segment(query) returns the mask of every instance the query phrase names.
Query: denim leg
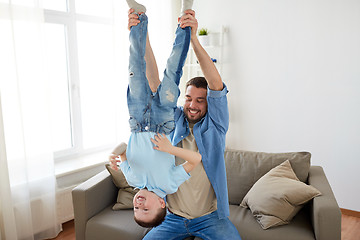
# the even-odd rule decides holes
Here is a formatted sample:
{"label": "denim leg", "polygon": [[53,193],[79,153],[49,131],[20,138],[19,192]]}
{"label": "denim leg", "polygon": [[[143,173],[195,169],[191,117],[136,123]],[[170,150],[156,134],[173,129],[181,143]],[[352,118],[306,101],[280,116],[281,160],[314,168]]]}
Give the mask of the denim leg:
{"label": "denim leg", "polygon": [[173,214],[168,214],[165,219],[163,223],[157,227],[153,228],[143,239],[147,240],[164,239],[171,240],[184,239],[191,236],[198,237],[204,240],[221,240],[226,239],[237,240],[241,240],[240,236],[236,228],[228,218],[223,219],[219,219],[216,211],[212,213],[198,218],[190,220]]}
{"label": "denim leg", "polygon": [[129,84],[127,92],[127,99],[130,118],[130,125],[131,131],[142,131],[142,127],[147,125],[146,119],[150,118],[151,89],[150,89],[146,75],[146,63],[144,57],[145,56],[146,44],[147,28],[148,20],[146,15],[144,14],[139,16],[140,23],[136,26],[131,27],[129,39],[130,41],[129,73]]}
{"label": "denim leg", "polygon": [[225,239],[238,240],[242,240],[236,228],[231,221],[227,218],[223,219],[219,219],[216,211],[212,213],[202,217],[197,218],[190,220],[190,223],[188,229],[191,235],[198,237],[204,240],[221,240]]}
{"label": "denim leg", "polygon": [[185,238],[190,236],[188,232],[187,233],[186,223],[186,219],[173,214],[168,214],[163,222],[158,226],[154,228],[146,234],[144,238],[142,239],[149,240],[180,240],[185,239]]}
{"label": "denim leg", "polygon": [[177,105],[177,101],[180,93],[178,86],[183,72],[183,67],[188,53],[191,35],[191,31],[190,27],[182,28],[178,26],[175,34],[176,35],[171,54],[167,61],[166,68],[164,72],[164,77],[161,83],[158,88],[155,97],[154,95],[151,117],[158,125],[156,132],[162,132],[168,134],[174,129],[174,125],[170,122],[174,120],[174,111]]}
{"label": "denim leg", "polygon": [[[178,26],[175,34],[175,39],[170,57],[168,58],[166,68],[164,72],[164,77],[158,89],[160,97],[161,103],[166,105],[168,104],[173,105],[175,99],[175,105],[177,100],[176,96],[180,93],[178,87],[183,71],[183,67],[188,53],[191,35],[191,31],[190,27],[182,28]],[[170,96],[168,91],[175,93],[174,97]]]}

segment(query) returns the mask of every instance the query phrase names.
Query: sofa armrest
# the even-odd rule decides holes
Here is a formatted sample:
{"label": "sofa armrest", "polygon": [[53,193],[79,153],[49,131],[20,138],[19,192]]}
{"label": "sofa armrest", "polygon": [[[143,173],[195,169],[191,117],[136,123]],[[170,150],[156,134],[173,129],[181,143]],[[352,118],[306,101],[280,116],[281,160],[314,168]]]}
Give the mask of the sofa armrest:
{"label": "sofa armrest", "polygon": [[85,240],[85,234],[86,224],[89,219],[111,204],[116,202],[118,190],[114,184],[113,185],[112,179],[108,171],[104,170],[73,189],[72,192],[75,224],[76,240]]}
{"label": "sofa armrest", "polygon": [[312,222],[316,240],[341,240],[341,212],[322,167],[318,166],[311,166],[309,173],[308,183],[319,190],[323,195],[314,198],[311,205],[311,212]]}

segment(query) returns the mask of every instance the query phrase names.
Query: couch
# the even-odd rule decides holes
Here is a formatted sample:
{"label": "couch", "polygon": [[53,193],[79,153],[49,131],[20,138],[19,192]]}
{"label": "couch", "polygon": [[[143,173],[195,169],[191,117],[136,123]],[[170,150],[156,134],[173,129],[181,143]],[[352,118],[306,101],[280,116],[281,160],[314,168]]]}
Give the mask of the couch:
{"label": "couch", "polygon": [[[311,154],[307,152],[273,153],[253,152],[228,149],[225,151],[230,213],[230,219],[236,227],[243,240],[341,240],[341,214],[340,210],[322,167],[309,165]],[[133,211],[129,209],[115,211],[112,209],[116,201],[119,189],[115,185],[111,175],[105,170],[76,187],[72,192],[74,208],[76,240],[98,240],[102,239],[111,240],[132,240],[141,239],[150,230],[138,226],[133,219]],[[240,206],[244,198],[247,194],[264,175],[288,159],[291,166],[299,181],[316,188],[322,195],[313,197],[303,205],[291,220],[285,225],[271,227],[265,230],[259,223],[256,216],[251,209]]]}

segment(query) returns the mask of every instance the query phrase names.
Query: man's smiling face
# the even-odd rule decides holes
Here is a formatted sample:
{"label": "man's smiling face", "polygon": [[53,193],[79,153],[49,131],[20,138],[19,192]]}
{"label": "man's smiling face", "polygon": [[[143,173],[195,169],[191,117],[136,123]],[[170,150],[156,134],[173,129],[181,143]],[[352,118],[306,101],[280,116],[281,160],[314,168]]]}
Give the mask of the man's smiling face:
{"label": "man's smiling face", "polygon": [[207,110],[207,89],[203,88],[198,88],[192,85],[191,85],[187,87],[185,95],[184,113],[189,123],[195,123],[197,122],[206,114]]}

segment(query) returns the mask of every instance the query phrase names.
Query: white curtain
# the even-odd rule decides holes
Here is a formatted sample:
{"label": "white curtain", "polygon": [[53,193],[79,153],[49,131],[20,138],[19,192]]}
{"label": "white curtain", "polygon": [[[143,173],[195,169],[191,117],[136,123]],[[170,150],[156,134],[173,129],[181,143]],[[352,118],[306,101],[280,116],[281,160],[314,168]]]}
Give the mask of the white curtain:
{"label": "white curtain", "polygon": [[[39,0],[0,0],[0,240],[41,239],[54,238],[61,230],[61,225],[57,222],[56,203],[56,179],[55,175],[51,133],[51,87],[46,79],[44,66],[43,39],[44,15]],[[171,50],[177,17],[172,17],[172,1],[160,0],[161,4],[157,2],[146,2],[151,23],[149,24],[151,41],[157,57],[160,71],[164,69],[166,60]],[[127,7],[125,1],[114,1],[117,23],[114,27],[120,31],[116,40],[121,46],[116,46],[120,52],[119,56],[122,60],[118,65],[125,70],[120,72],[127,72],[127,63],[123,65],[123,57],[128,55]],[[171,23],[163,20],[173,19]]]}
{"label": "white curtain", "polygon": [[61,230],[61,225],[57,223],[56,204],[56,182],[51,141],[50,99],[48,84],[45,77],[43,63],[43,26],[44,14],[37,1],[8,1],[0,0],[0,110],[0,226],[1,240],[40,239],[54,238]]}

